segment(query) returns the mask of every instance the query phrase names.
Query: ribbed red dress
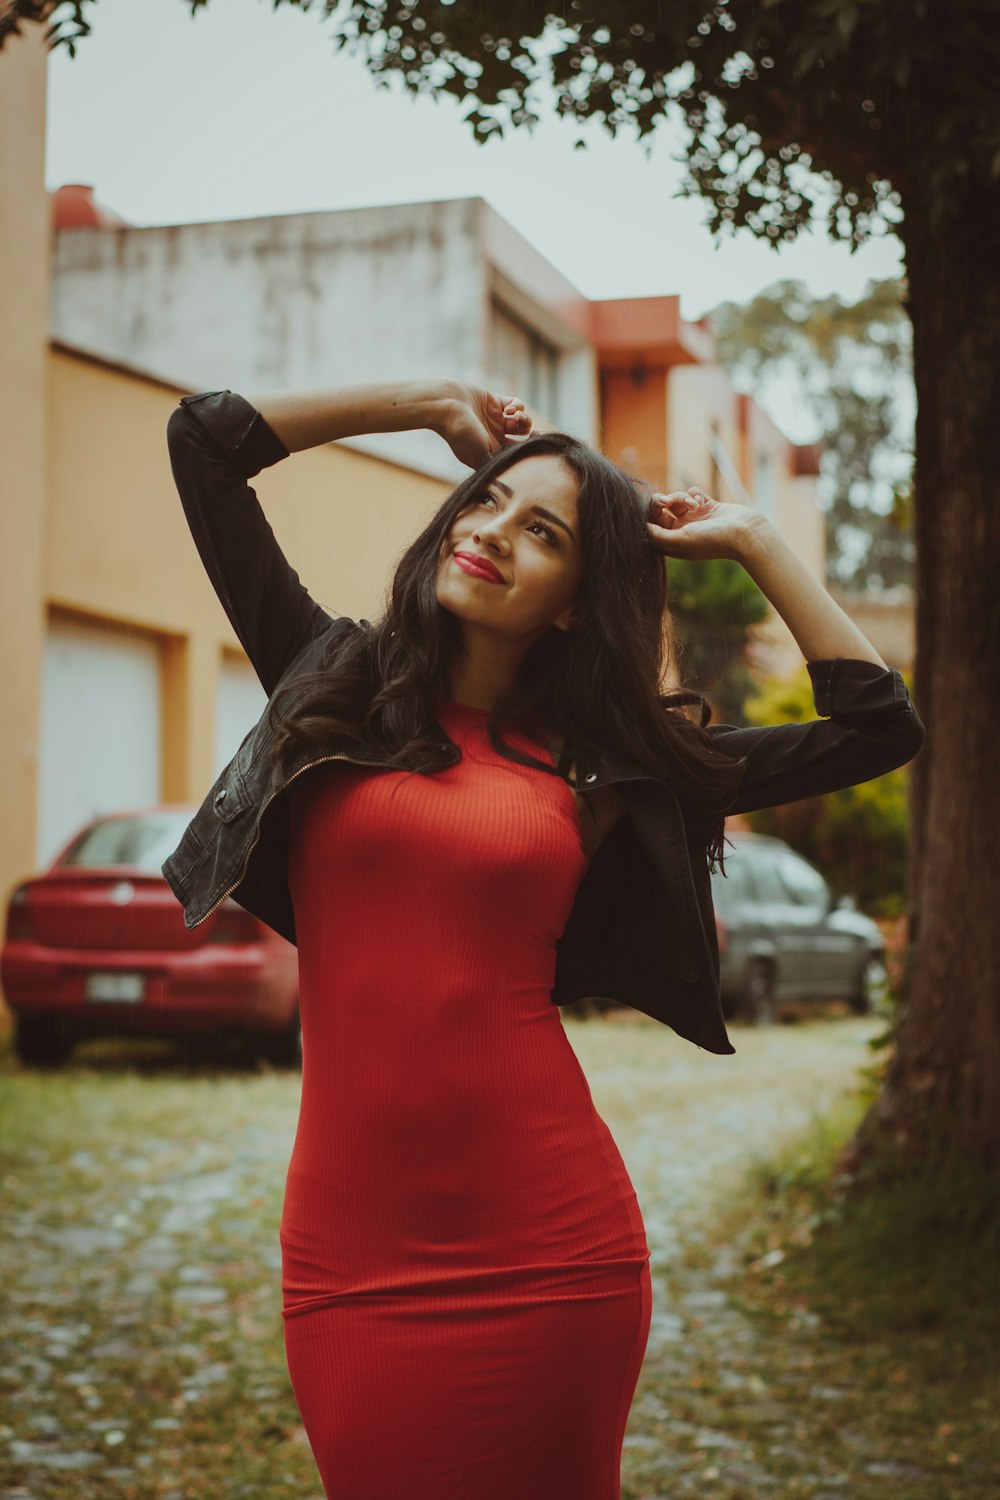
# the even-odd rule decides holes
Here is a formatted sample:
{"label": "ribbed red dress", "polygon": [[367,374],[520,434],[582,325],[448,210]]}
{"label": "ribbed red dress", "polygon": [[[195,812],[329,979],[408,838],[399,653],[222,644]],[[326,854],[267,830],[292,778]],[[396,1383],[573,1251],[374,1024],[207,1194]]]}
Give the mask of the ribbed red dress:
{"label": "ribbed red dress", "polygon": [[[367,1500],[618,1500],[622,1438],[650,1329],[649,1249],[633,1185],[552,1003],[556,947],[587,864],[573,792],[563,779],[507,760],[488,745],[486,711],[442,701],[438,720],[463,753],[461,763],[433,776],[332,763],[308,773],[293,787],[288,875],[297,928],[303,1056],[300,1115],[285,1186],[280,1236],[285,1346],[294,1393],[328,1498]],[[551,755],[522,729],[507,729],[507,737],[551,763]]]}

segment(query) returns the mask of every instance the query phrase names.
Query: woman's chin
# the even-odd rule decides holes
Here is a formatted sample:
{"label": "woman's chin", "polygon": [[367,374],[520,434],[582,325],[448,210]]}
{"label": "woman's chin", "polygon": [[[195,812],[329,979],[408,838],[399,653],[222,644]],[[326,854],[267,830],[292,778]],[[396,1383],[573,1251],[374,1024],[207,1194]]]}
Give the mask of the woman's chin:
{"label": "woman's chin", "polygon": [[502,628],[497,617],[497,612],[492,610],[480,600],[462,597],[447,590],[439,590],[437,595],[439,606],[463,624],[485,631],[494,631],[498,634],[510,635],[509,619]]}
{"label": "woman's chin", "polygon": [[460,586],[439,586],[437,590],[438,602],[442,607],[463,618],[478,622],[485,622],[492,616],[487,602]]}

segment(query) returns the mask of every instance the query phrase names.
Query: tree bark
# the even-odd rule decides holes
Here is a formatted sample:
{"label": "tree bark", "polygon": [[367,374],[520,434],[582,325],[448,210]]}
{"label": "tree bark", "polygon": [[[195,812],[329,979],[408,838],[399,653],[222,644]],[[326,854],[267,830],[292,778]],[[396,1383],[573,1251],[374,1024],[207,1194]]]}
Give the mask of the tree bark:
{"label": "tree bark", "polygon": [[980,187],[946,216],[934,217],[918,195],[905,200],[903,227],[918,406],[915,459],[917,646],[913,697],[928,736],[911,769],[910,912],[910,976],[881,1093],[868,1112],[839,1164],[851,1172],[886,1146],[890,1160],[920,1161],[940,1146],[963,1149],[1000,1168],[1000,583],[1000,183]]}

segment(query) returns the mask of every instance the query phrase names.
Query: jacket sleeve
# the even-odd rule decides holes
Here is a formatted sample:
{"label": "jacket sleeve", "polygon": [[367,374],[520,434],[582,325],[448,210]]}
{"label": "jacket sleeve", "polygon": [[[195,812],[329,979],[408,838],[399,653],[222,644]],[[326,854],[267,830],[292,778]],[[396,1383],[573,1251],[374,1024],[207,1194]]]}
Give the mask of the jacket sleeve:
{"label": "jacket sleeve", "polygon": [[899,670],[863,660],[835,658],[807,662],[818,719],[770,726],[747,727],[719,724],[706,726],[715,748],[734,757],[748,757],[743,777],[727,814],[742,813],[820,795],[873,779],[915,758],[927,734],[917,714]]}
{"label": "jacket sleeve", "polygon": [[185,395],[167,420],[167,441],[172,473],[192,536],[211,583],[269,698],[287,667],[307,642],[331,626],[333,617],[314,601],[282,552],[248,479],[289,455],[289,450],[250,402],[230,390]]}

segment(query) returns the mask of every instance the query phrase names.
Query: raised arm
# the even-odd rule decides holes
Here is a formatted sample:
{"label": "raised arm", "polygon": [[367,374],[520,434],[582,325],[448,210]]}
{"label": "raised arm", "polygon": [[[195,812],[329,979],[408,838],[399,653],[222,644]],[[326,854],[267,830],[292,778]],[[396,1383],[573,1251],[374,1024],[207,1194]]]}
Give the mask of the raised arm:
{"label": "raised arm", "polygon": [[739,561],[788,626],[805,657],[819,719],[751,728],[718,723],[707,727],[716,748],[735,758],[748,759],[730,814],[745,812],[824,794],[870,780],[913,759],[927,736],[899,670],[888,666],[862,632],[809,571],[773,525],[762,516],[741,506],[717,502],[692,489],[685,495],[653,496],[650,531],[663,553],[695,560],[722,556]]}
{"label": "raised arm", "polygon": [[443,379],[392,384],[378,384],[294,393],[265,394],[251,399],[286,447],[293,451],[353,435],[426,427],[441,435],[461,462],[475,468],[500,446],[515,444],[530,435],[531,421],[522,400],[457,380]]}
{"label": "raised arm", "polygon": [[843,658],[874,663],[888,672],[888,667],[869,640],[804,564],[773,525],[761,516],[749,527],[738,553],[739,561],[788,627],[807,661]]}
{"label": "raised arm", "polygon": [[332,617],[312,598],[281,550],[248,479],[299,449],[349,435],[438,425],[452,408],[449,382],[403,382],[260,398],[265,408],[228,389],[183,396],[167,422],[167,441],[173,475],[191,533],[211,583],[268,696],[305,644],[330,626]]}
{"label": "raised arm", "polygon": [[439,431],[457,388],[456,383],[442,379],[370,384],[295,392],[268,393],[248,396],[249,400],[289,451],[294,452],[350,436],[425,428]]}

